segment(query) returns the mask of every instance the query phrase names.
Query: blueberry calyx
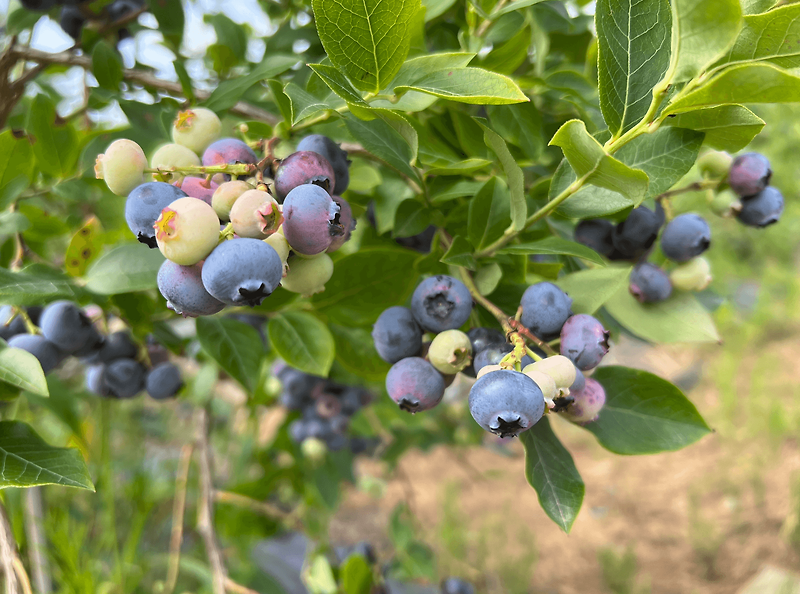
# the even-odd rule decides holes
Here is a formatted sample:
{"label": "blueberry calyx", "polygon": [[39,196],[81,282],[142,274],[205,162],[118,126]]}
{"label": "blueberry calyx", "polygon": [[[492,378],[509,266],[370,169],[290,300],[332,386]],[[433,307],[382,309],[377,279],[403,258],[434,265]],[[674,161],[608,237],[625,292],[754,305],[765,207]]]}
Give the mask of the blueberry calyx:
{"label": "blueberry calyx", "polygon": [[157,248],[157,241],[155,236],[148,236],[141,232],[139,232],[137,236],[138,241],[146,245],[150,248],[153,249]]}
{"label": "blueberry calyx", "polygon": [[260,283],[259,287],[255,289],[249,289],[241,286],[238,291],[241,297],[242,297],[241,302],[246,305],[254,307],[259,305],[272,293],[266,290],[266,286],[264,283]]}
{"label": "blueberry calyx", "polygon": [[492,432],[498,435],[502,438],[510,437],[514,437],[526,428],[521,421],[521,417],[517,416],[512,420],[505,419],[501,416],[497,416],[497,422],[489,426]]}
{"label": "blueberry calyx", "polygon": [[570,404],[574,403],[574,397],[570,396],[562,396],[554,399],[553,401],[555,405],[551,412],[560,412],[566,410]]}
{"label": "blueberry calyx", "polygon": [[400,409],[406,412],[413,413],[417,412],[420,407],[420,402],[417,400],[413,400],[409,398],[404,397],[399,400],[398,405]]}

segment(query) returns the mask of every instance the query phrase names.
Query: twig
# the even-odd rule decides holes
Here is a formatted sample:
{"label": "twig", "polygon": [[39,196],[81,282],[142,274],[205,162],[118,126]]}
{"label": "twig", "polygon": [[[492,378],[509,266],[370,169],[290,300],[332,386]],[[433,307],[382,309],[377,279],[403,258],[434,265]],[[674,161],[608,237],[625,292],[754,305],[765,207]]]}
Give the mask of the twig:
{"label": "twig", "polygon": [[18,581],[19,577],[18,572],[15,566],[16,552],[16,544],[7,517],[5,509],[0,502],[0,567],[5,578],[5,594],[19,594]]}
{"label": "twig", "polygon": [[200,474],[199,487],[200,492],[199,497],[197,525],[197,529],[204,541],[207,554],[212,574],[212,589],[215,594],[225,594],[226,588],[225,584],[227,576],[222,557],[213,527],[213,509],[212,498],[213,490],[211,469],[210,450],[208,439],[208,415],[206,409],[199,409],[198,414],[196,440]]}
{"label": "twig", "polygon": [[193,444],[185,444],[181,451],[176,478],[175,497],[173,507],[172,526],[170,543],[169,564],[164,594],[170,594],[174,591],[179,573],[180,551],[183,535],[183,527],[186,497],[188,477],[192,455],[194,448]]}
{"label": "twig", "polygon": [[260,594],[256,591],[239,584],[231,579],[226,577],[225,580],[225,586],[226,590],[235,594]]}
{"label": "twig", "polygon": [[692,183],[684,187],[671,190],[656,196],[655,200],[658,201],[671,198],[673,196],[691,192],[698,192],[703,190],[715,188],[719,185],[719,180],[706,180]]}
{"label": "twig", "polygon": [[271,504],[261,501],[236,493],[225,491],[215,490],[213,494],[215,502],[226,503],[245,508],[266,516],[276,518],[288,518],[292,515]]}
{"label": "twig", "polygon": [[21,559],[17,555],[13,559],[13,564],[14,570],[22,588],[23,594],[33,594],[30,582]]}
{"label": "twig", "polygon": [[[40,66],[52,64],[79,66],[89,71],[92,67],[92,60],[90,56],[78,55],[68,52],[50,53],[15,45],[11,53],[19,59],[38,63]],[[183,96],[184,92],[180,83],[162,80],[151,74],[143,71],[131,69],[123,69],[122,74],[124,80],[138,83],[146,87],[162,90],[175,95]],[[279,122],[280,118],[256,106],[240,101],[231,108],[230,112],[249,119],[263,121],[273,125]],[[205,91],[194,90],[195,97],[199,100],[207,99],[211,94]]]}
{"label": "twig", "polygon": [[32,575],[32,579],[38,594],[50,594],[52,587],[48,559],[44,553],[45,549],[45,540],[42,528],[42,504],[41,487],[32,487],[24,490],[24,498],[25,528],[28,545],[28,556]]}

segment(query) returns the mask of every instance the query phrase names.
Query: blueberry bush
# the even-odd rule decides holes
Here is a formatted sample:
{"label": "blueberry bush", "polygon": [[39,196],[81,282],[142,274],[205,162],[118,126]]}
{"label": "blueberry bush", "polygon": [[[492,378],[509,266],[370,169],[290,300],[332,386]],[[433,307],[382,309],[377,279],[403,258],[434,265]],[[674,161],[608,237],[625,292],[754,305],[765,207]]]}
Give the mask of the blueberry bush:
{"label": "blueberry bush", "polygon": [[[619,455],[653,454],[687,448],[711,430],[679,388],[650,373],[601,363],[621,333],[656,343],[718,342],[707,250],[714,248],[708,217],[721,216],[745,233],[769,234],[784,212],[784,199],[767,158],[745,149],[766,124],[746,104],[800,102],[800,4],[771,0],[390,0],[251,3],[273,26],[265,36],[223,14],[204,15],[217,40],[198,57],[185,50],[192,32],[181,1],[27,1],[10,3],[0,57],[0,339],[0,488],[64,485],[92,491],[111,508],[103,555],[114,569],[70,568],[68,556],[53,554],[60,591],[96,591],[92,576],[104,575],[111,591],[250,591],[231,576],[253,577],[241,559],[226,558],[220,542],[266,538],[264,559],[295,548],[303,583],[313,593],[391,591],[396,579],[436,580],[426,547],[412,538],[399,510],[391,525],[400,554],[379,572],[369,546],[337,552],[322,536],[357,456],[374,456],[394,465],[408,448],[481,444],[490,432],[504,439],[519,437],[526,451],[524,472],[545,513],[568,533],[581,508],[585,483],[551,425],[568,420],[591,432],[602,446]],[[167,564],[131,571],[131,558],[147,535],[143,522],[117,532],[108,436],[117,406],[146,392],[152,402],[135,404],[143,411],[180,410],[186,424],[174,491],[174,509],[158,522],[172,527]],[[191,563],[180,563],[187,486],[193,453],[197,459],[198,551]],[[32,43],[45,13],[75,41],[65,52],[45,52]],[[248,428],[243,437],[220,397],[223,385],[243,395]],[[153,35],[172,60],[153,68],[133,49]],[[9,521],[0,513],[0,561],[19,559]],[[10,589],[28,580],[22,562],[1,567]],[[239,440],[239,457],[216,477],[211,464]],[[264,409],[281,414],[266,442],[256,421]],[[442,592],[472,592],[471,585],[451,577],[441,582]],[[77,73],[80,106],[63,86],[64,72]],[[255,586],[266,591],[297,591],[279,580]],[[5,502],[11,516],[22,500],[9,488]],[[239,505],[241,515],[217,512],[223,504]],[[286,527],[306,532],[306,536],[274,536]],[[678,195],[699,195],[688,212]],[[134,446],[141,438],[132,426],[125,439]]]}

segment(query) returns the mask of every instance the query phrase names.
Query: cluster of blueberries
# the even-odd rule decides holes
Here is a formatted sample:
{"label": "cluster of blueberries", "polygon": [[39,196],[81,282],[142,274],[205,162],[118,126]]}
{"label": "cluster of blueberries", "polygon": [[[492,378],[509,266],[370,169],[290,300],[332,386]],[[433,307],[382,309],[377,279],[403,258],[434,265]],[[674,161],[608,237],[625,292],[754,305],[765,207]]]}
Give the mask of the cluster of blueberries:
{"label": "cluster of blueberries", "polygon": [[[115,23],[144,8],[145,0],[114,0],[105,7],[100,15],[94,14],[84,6],[91,0],[21,0],[22,7],[32,11],[45,12],[56,6],[61,6],[59,24],[64,31],[75,40],[79,40],[84,26],[88,20],[98,21],[104,24]],[[129,32],[124,28],[118,32],[120,40],[130,36]]]}
{"label": "cluster of blueberries", "polygon": [[[560,354],[547,357],[542,350],[526,348],[518,334],[513,345],[498,329],[474,328],[465,333],[458,329],[468,321],[473,305],[469,290],[460,280],[441,275],[424,279],[414,291],[409,308],[398,306],[389,308],[380,315],[373,328],[372,335],[377,352],[386,361],[393,364],[385,379],[388,395],[404,410],[413,413],[431,409],[442,400],[445,389],[459,372],[477,379],[470,390],[469,406],[473,419],[486,430],[504,437],[515,436],[533,426],[548,411],[556,412],[577,423],[586,423],[595,420],[605,402],[605,392],[600,384],[582,373],[597,367],[608,350],[608,333],[597,319],[585,314],[572,315],[570,297],[554,284],[543,282],[530,286],[522,296],[520,321],[530,334],[542,341],[551,341],[560,337]],[[425,332],[436,334],[430,342],[424,340]]]}
{"label": "cluster of blueberries", "polygon": [[0,337],[7,341],[9,346],[27,351],[36,357],[46,374],[55,369],[69,356],[79,358],[86,366],[85,384],[88,391],[99,395],[121,399],[132,398],[144,390],[154,399],[166,399],[175,396],[183,385],[180,369],[168,361],[167,349],[155,344],[148,348],[149,369],[139,361],[139,348],[127,332],[119,331],[106,336],[101,334],[83,310],[70,301],[56,301],[43,308],[32,307],[25,310],[32,323],[40,329],[41,333],[29,333],[25,320],[8,305],[0,309]]}
{"label": "cluster of blueberries", "polygon": [[[689,213],[678,215],[664,226],[666,216],[661,204],[657,202],[655,210],[642,206],[632,210],[626,219],[615,225],[604,218],[581,221],[575,229],[575,240],[591,248],[611,260],[625,260],[637,262],[631,273],[629,291],[640,303],[655,303],[668,299],[675,289],[686,291],[700,291],[706,288],[712,280],[709,261],[701,255],[709,248],[711,241],[711,230],[706,220],[697,214]],[[733,159],[725,153],[713,152],[699,161],[701,168],[713,175],[727,178],[727,184],[740,198],[732,202],[721,195],[726,202],[723,209],[716,208],[719,213],[734,215],[744,225],[761,228],[778,222],[784,209],[784,200],[781,192],[768,184],[772,174],[769,162],[764,156],[757,153],[747,153]],[[665,257],[678,264],[668,273],[663,268],[646,261],[658,237],[661,231],[660,248]]]}
{"label": "cluster of blueberries", "polygon": [[125,214],[127,223],[140,242],[160,250],[167,259],[158,273],[158,286],[170,309],[187,317],[213,315],[227,306],[258,306],[278,287],[307,296],[321,291],[333,273],[333,262],[328,254],[340,248],[349,239],[356,224],[349,204],[339,196],[349,184],[349,163],[346,152],[326,136],[312,135],[302,139],[296,151],[276,165],[271,185],[259,178],[237,179],[222,173],[200,177],[183,175],[178,170],[234,164],[251,164],[256,171],[265,166],[248,145],[237,138],[220,138],[221,124],[215,113],[202,107],[179,113],[172,130],[174,142],[158,148],[149,160],[156,181],[141,182],[148,162],[139,144],[125,139],[116,140],[97,158],[96,173],[116,195],[127,196]]}
{"label": "cluster of blueberries", "polygon": [[312,440],[318,440],[326,445],[328,450],[337,451],[347,447],[355,454],[366,452],[376,444],[373,439],[348,435],[350,420],[360,409],[372,402],[372,394],[361,387],[343,385],[325,378],[308,374],[280,362],[273,373],[282,382],[281,404],[291,411],[300,412],[300,417],[290,423],[288,430],[291,440],[301,445]]}

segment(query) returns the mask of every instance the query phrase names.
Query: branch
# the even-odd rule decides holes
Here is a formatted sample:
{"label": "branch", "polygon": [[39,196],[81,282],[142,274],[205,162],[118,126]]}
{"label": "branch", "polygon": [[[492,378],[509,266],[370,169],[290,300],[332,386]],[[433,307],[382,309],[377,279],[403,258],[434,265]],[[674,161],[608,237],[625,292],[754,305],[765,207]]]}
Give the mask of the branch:
{"label": "branch", "polygon": [[38,594],[50,594],[52,587],[52,582],[50,576],[48,558],[42,553],[46,550],[45,539],[42,529],[42,506],[41,487],[32,487],[24,490],[25,508],[25,528],[28,545],[28,555],[34,583]]}
{"label": "branch", "polygon": [[[73,54],[69,52],[50,53],[16,45],[11,51],[16,58],[37,63],[41,65],[58,64],[82,67],[90,72],[92,68],[92,60],[90,56]],[[162,90],[175,95],[183,96],[184,92],[180,83],[162,80],[147,72],[133,69],[123,69],[122,74],[124,80],[138,83],[146,87]],[[256,106],[240,101],[228,111],[245,118],[262,121],[274,125],[281,121],[278,117]],[[199,90],[194,90],[195,97],[199,100],[207,99],[211,93]]]}
{"label": "branch", "polygon": [[250,497],[231,492],[225,491],[215,490],[213,494],[215,502],[226,503],[247,509],[272,518],[290,519],[293,514],[285,512],[273,505],[263,501],[259,501]]}
{"label": "branch", "polygon": [[164,590],[164,594],[171,594],[175,588],[179,571],[180,551],[183,535],[183,526],[185,507],[188,476],[194,445],[187,444],[182,447],[176,478],[175,498],[173,506],[172,528],[171,533],[168,572]]}
{"label": "branch", "polygon": [[[20,583],[25,580],[20,580],[19,574],[20,574],[17,564],[19,560],[16,549],[16,545],[11,528],[9,524],[5,509],[0,502],[0,567],[5,578],[5,594],[19,594]],[[27,591],[31,591],[29,585]],[[24,567],[21,573],[24,574]]]}
{"label": "branch", "polygon": [[211,470],[210,451],[208,440],[208,412],[204,409],[200,409],[198,413],[196,443],[199,460],[200,482],[200,491],[198,508],[197,529],[204,541],[207,554],[212,573],[212,589],[215,594],[226,594],[225,582],[227,577],[222,556],[213,527],[213,511],[212,496],[213,490]]}

